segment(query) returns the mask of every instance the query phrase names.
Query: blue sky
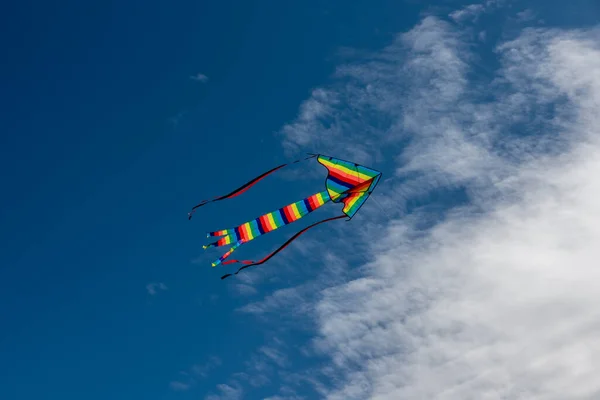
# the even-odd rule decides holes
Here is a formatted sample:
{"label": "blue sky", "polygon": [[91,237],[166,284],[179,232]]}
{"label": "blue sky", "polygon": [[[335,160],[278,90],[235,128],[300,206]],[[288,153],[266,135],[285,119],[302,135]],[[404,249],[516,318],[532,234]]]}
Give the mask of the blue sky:
{"label": "blue sky", "polygon": [[[491,388],[513,399],[518,390],[551,400],[550,378],[563,394],[598,393],[587,373],[595,369],[589,348],[598,348],[585,325],[598,298],[592,287],[595,228],[554,219],[560,212],[541,213],[548,204],[593,218],[598,211],[583,200],[597,193],[579,171],[590,171],[594,153],[577,152],[581,143],[596,143],[590,111],[597,98],[597,4],[584,0],[567,12],[548,2],[487,0],[480,3],[361,1],[250,2],[246,1],[208,2],[21,2],[6,6],[2,14],[0,165],[5,172],[0,217],[0,397],[8,399],[213,399],[388,398],[444,395],[463,399]],[[300,179],[304,165],[270,179],[239,199],[207,206],[188,221],[185,213],[200,200],[226,192],[249,178],[310,150],[358,160],[385,172],[386,179],[352,224],[320,228],[272,263],[223,283],[223,268],[210,269],[210,261],[221,253],[201,251],[205,232],[239,223],[322,189],[322,176]],[[552,304],[570,305],[537,324],[565,323],[532,347],[530,359],[544,360],[544,371],[519,369],[507,348],[521,348],[535,327],[526,324]],[[438,372],[423,359],[451,360],[483,346],[506,363],[505,380],[472,377],[476,370],[494,371],[492,366],[469,359],[429,385],[422,384]],[[551,351],[556,342],[589,344],[588,350],[570,349],[570,358],[582,357],[588,361],[580,375],[558,374],[567,357]],[[294,228],[249,245],[239,256],[257,258],[288,237]],[[576,299],[550,286],[534,291],[541,278],[568,280],[580,295]],[[480,276],[478,267],[498,271],[500,265],[522,281],[499,276],[495,287]],[[526,281],[535,296],[502,303],[487,292],[510,297]],[[560,181],[543,162],[549,157],[561,157]],[[579,236],[579,244],[560,253],[547,242],[562,243]],[[533,272],[524,260],[538,260],[545,268]],[[553,196],[557,193],[577,192],[576,200]],[[520,335],[501,327],[526,325]],[[517,381],[521,375],[532,379],[526,390]],[[477,306],[497,310],[492,319]],[[435,347],[425,339],[439,335]],[[519,257],[524,242],[530,254]],[[455,384],[470,378],[474,386]],[[576,279],[568,272],[580,266]]]}
{"label": "blue sky", "polygon": [[[247,299],[233,296],[219,277],[223,272],[209,269],[209,257],[197,265],[190,262],[200,256],[204,233],[230,222],[231,208],[216,206],[189,222],[185,214],[198,200],[221,192],[287,159],[274,132],[294,117],[302,100],[331,74],[339,48],[377,46],[416,17],[416,9],[383,1],[373,9],[365,2],[296,2],[284,5],[256,1],[198,2],[94,2],[64,1],[52,4],[33,1],[9,4],[2,14],[4,60],[2,64],[2,109],[1,164],[5,171],[1,211],[0,298],[2,319],[0,381],[4,398],[164,399],[193,397],[213,389],[216,383],[241,366],[251,351],[268,338],[257,323],[232,311]],[[173,393],[168,383],[179,378],[179,372],[207,362],[218,355],[223,365],[188,393]],[[262,205],[260,193],[234,205],[249,209],[236,211],[237,223],[297,199],[281,194]],[[169,289],[149,296],[146,284],[162,282]],[[207,83],[189,79],[199,73],[207,75]],[[267,249],[257,244],[254,256]]]}

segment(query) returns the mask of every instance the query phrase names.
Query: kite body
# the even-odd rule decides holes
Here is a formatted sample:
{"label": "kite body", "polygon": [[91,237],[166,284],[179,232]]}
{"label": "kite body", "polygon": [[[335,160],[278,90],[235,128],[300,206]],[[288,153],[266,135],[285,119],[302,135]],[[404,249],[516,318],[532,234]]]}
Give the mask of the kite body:
{"label": "kite body", "polygon": [[[309,229],[322,223],[343,218],[351,219],[357,212],[375,188],[381,177],[382,173],[355,163],[331,157],[320,155],[312,155],[302,160],[298,160],[289,164],[283,164],[266,172],[226,195],[217,197],[211,200],[206,200],[195,206],[188,215],[190,219],[196,209],[208,203],[238,196],[249,189],[267,176],[288,165],[315,158],[322,165],[327,169],[328,173],[325,184],[325,190],[316,193],[302,200],[295,202],[249,221],[234,228],[224,229],[208,233],[207,237],[219,237],[219,239],[202,247],[206,249],[212,247],[217,247],[231,245],[230,249],[217,260],[212,265],[239,263],[244,264],[236,273],[247,267],[261,264],[267,261],[299,236]],[[259,261],[240,260],[231,260],[225,261],[239,246],[267,233],[294,222],[330,202],[343,204],[342,215],[322,220],[307,227],[297,233],[279,248]],[[226,274],[221,279],[226,278],[232,274]]]}

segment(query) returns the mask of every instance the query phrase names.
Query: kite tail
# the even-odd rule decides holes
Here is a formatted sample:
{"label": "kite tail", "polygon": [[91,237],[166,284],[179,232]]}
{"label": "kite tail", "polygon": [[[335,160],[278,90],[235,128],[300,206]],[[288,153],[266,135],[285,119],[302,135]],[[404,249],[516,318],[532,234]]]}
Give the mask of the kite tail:
{"label": "kite tail", "polygon": [[[282,250],[286,248],[289,244],[301,235],[310,229],[322,223],[328,222],[339,219],[348,217],[344,214],[339,216],[325,219],[312,224],[298,232],[287,241],[281,246],[274,251],[269,254],[262,259],[258,261],[242,260],[243,261],[234,260],[230,260],[222,263],[224,265],[235,263],[241,263],[246,265],[239,268],[234,274],[237,275],[241,271],[249,267],[260,265],[266,262]],[[226,274],[221,277],[222,280],[233,275],[231,274]]]}
{"label": "kite tail", "polygon": [[219,231],[211,232],[207,233],[207,237],[225,236],[230,235],[231,235],[232,231],[233,230],[221,230]]}
{"label": "kite tail", "polygon": [[192,209],[188,214],[188,219],[191,220],[193,214],[195,213],[196,209],[209,203],[235,197],[245,192],[260,181],[265,178],[269,175],[287,166],[316,157],[318,156],[312,153],[310,156],[305,158],[301,159],[288,163],[282,164],[266,172],[247,182],[238,188],[229,193],[225,195],[215,197],[211,199],[204,200],[197,204]]}
{"label": "kite tail", "polygon": [[218,240],[202,247],[206,248],[223,246],[235,243],[245,243],[250,241],[261,235],[271,232],[279,228],[294,222],[319,208],[331,200],[330,199],[327,191],[323,191],[269,213],[263,215],[232,229],[222,230],[208,233],[207,237],[225,235]]}
{"label": "kite tail", "polygon": [[244,241],[239,241],[233,246],[224,254],[217,260],[210,265],[213,267],[215,267],[220,264],[236,250],[240,245],[244,243]]}
{"label": "kite tail", "polygon": [[229,235],[209,244],[203,246],[203,249],[208,249],[206,248],[225,246],[233,243],[234,241],[234,236],[230,235]]}

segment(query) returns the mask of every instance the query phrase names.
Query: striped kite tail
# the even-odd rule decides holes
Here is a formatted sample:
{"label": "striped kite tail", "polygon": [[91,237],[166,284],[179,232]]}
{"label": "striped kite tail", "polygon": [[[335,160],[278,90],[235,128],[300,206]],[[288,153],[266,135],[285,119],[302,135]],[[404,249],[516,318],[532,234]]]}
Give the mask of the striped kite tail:
{"label": "striped kite tail", "polygon": [[[207,237],[220,236],[222,237],[218,240],[202,247],[206,248],[217,247],[233,244],[232,248],[214,263],[211,265],[215,266],[223,262],[237,247],[258,237],[292,223],[298,220],[326,204],[331,200],[327,191],[322,191],[299,201],[290,204],[275,211],[268,213],[238,226],[232,229],[226,229],[207,233]],[[239,262],[236,260],[232,260],[225,263]]]}

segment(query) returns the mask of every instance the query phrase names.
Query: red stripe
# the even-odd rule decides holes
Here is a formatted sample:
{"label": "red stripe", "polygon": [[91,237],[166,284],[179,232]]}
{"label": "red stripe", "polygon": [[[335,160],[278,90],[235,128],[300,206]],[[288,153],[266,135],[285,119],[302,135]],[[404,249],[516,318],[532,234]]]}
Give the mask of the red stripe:
{"label": "red stripe", "polygon": [[337,175],[349,177],[356,180],[357,179],[361,180],[358,177],[359,173],[358,170],[354,171],[351,173],[346,173],[343,169],[333,167],[335,168],[330,169],[330,171],[335,171],[335,172]]}
{"label": "red stripe", "polygon": [[222,262],[222,265],[227,265],[235,263],[240,263],[248,265],[253,263],[253,261],[249,260],[230,260]]}
{"label": "red stripe", "polygon": [[264,215],[260,217],[261,224],[265,233],[271,232],[272,230],[269,222],[267,218]]}
{"label": "red stripe", "polygon": [[314,210],[319,207],[319,205],[316,199],[316,195],[315,195],[308,197],[308,200],[311,205],[312,210]]}
{"label": "red stripe", "polygon": [[257,218],[257,222],[259,225],[262,232],[261,234],[263,234],[269,232],[266,227],[263,220],[263,216]]}
{"label": "red stripe", "polygon": [[353,188],[347,191],[349,193],[357,193],[365,191],[371,184],[373,182],[374,178],[371,178],[371,179],[364,181],[361,183],[360,183]]}
{"label": "red stripe", "polygon": [[338,170],[329,170],[330,174],[331,175],[342,181],[353,185],[358,183],[361,182],[360,178],[342,172]]}
{"label": "red stripe", "polygon": [[240,235],[242,240],[244,241],[248,241],[248,233],[246,229],[245,228],[245,224],[242,224],[239,228]]}
{"label": "red stripe", "polygon": [[293,222],[296,220],[295,214],[294,214],[290,205],[286,206],[285,206],[283,210],[288,220],[288,221]]}

